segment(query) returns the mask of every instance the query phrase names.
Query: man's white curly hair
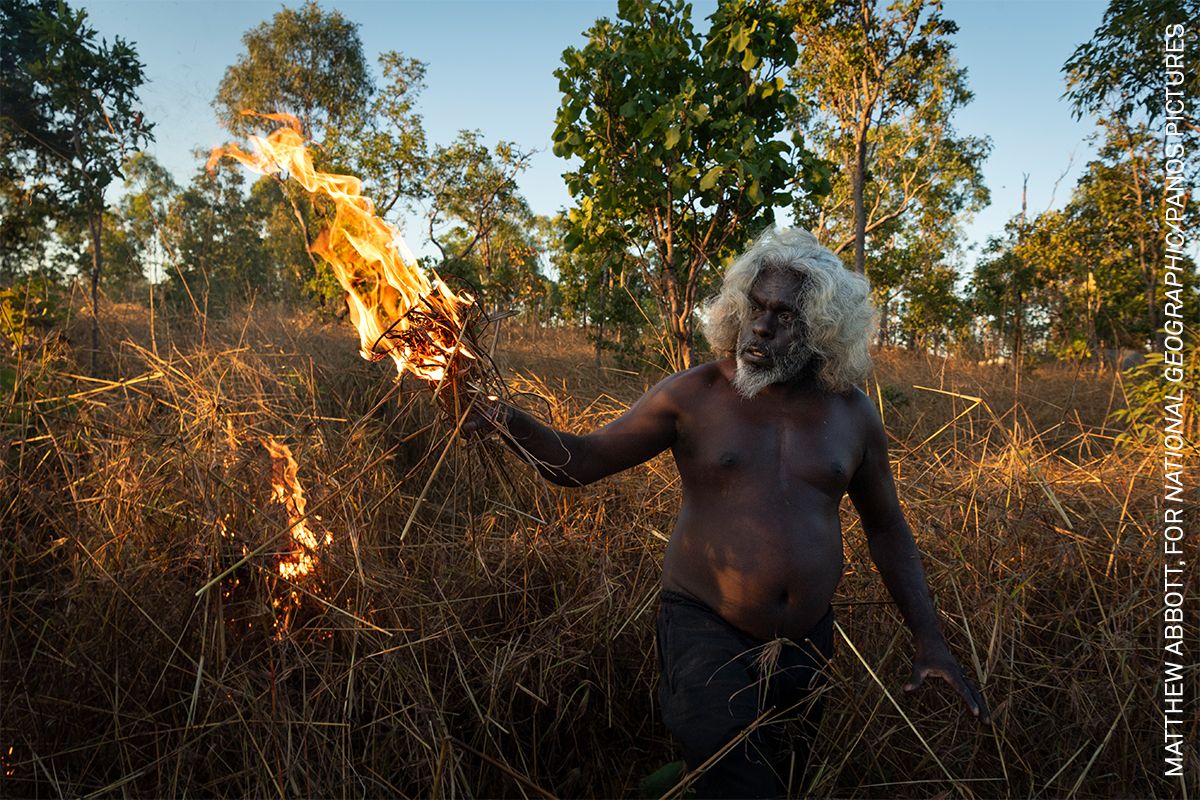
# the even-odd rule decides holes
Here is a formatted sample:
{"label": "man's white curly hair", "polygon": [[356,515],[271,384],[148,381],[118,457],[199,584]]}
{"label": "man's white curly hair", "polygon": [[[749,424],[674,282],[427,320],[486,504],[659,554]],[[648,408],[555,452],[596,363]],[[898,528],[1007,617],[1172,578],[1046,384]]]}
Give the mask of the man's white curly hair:
{"label": "man's white curly hair", "polygon": [[836,255],[818,242],[815,236],[802,228],[778,228],[768,227],[726,271],[720,292],[705,304],[704,332],[714,350],[722,356],[735,355],[741,322],[749,310],[749,292],[756,279],[766,270],[788,269],[808,278],[797,302],[810,345],[821,362],[818,375],[825,388],[841,393],[864,380],[872,366],[868,346],[877,328],[877,314],[870,297],[869,283],[865,277],[847,269]]}

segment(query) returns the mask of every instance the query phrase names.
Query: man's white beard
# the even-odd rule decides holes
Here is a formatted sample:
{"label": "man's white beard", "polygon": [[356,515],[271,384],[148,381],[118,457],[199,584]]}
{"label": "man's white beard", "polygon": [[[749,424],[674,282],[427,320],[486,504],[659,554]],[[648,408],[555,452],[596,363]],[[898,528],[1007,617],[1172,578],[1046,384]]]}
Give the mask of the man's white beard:
{"label": "man's white beard", "polygon": [[774,361],[769,367],[761,368],[744,361],[739,354],[736,358],[736,368],[732,383],[734,389],[742,397],[748,400],[753,398],[763,389],[771,385],[790,381],[798,376],[808,364],[814,354],[812,349],[806,343],[796,343],[784,355]]}

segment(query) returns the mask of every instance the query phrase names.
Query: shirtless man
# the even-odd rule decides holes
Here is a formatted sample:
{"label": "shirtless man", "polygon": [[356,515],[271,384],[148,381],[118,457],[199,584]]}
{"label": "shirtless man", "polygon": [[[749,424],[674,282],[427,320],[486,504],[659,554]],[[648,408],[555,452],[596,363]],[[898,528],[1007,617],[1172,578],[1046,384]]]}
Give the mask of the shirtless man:
{"label": "shirtless man", "polygon": [[[670,448],[682,479],[683,504],[665,555],[658,633],[663,721],[682,746],[689,769],[698,767],[751,724],[760,723],[703,773],[694,785],[702,796],[773,796],[802,783],[808,744],[820,715],[821,666],[832,655],[832,597],[843,572],[843,547],[838,508],[846,492],[860,514],[871,556],[916,642],[909,692],[933,675],[948,682],[980,721],[989,721],[988,708],[949,650],[938,625],[913,535],[901,512],[888,459],[886,435],[875,406],[856,385],[871,369],[867,347],[875,324],[866,279],[849,271],[806,230],[768,230],[727,271],[721,293],[708,304],[706,333],[715,350],[728,356],[664,378],[616,420],[584,437],[556,431],[511,406],[492,406],[465,423],[470,433],[497,429],[509,447],[533,462],[544,478],[564,486],[581,486],[637,465]],[[777,725],[764,724],[771,709],[803,723],[793,759]]]}

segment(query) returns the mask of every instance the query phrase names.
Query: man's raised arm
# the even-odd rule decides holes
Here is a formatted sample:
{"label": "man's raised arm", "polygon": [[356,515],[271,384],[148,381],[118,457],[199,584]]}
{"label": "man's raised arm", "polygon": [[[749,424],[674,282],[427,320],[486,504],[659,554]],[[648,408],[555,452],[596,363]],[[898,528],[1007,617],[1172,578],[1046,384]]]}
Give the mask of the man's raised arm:
{"label": "man's raised arm", "polygon": [[984,722],[990,722],[990,715],[983,697],[967,678],[949,650],[939,627],[913,533],[902,515],[888,458],[886,433],[876,410],[865,394],[858,393],[867,438],[863,459],[849,486],[849,494],[861,518],[871,557],[914,637],[915,651],[911,678],[904,688],[913,691],[929,676],[942,677],[962,697],[972,714]]}
{"label": "man's raised arm", "polygon": [[498,432],[507,446],[535,466],[544,478],[559,485],[582,486],[646,461],[674,444],[676,432],[677,406],[674,397],[673,385],[679,376],[672,375],[659,382],[619,417],[596,431],[583,436],[562,432],[543,424],[530,415],[512,406],[500,404],[468,419],[463,427],[465,434],[484,432],[489,425]]}

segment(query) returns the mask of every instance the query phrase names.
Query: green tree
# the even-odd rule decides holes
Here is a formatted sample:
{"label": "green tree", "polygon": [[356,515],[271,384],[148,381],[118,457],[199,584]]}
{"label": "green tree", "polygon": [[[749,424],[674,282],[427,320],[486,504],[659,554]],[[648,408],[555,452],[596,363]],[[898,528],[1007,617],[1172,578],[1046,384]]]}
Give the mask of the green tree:
{"label": "green tree", "polygon": [[99,340],[97,297],[103,265],[103,238],[106,188],[120,173],[127,154],[153,138],[137,108],[137,89],[144,81],[143,68],[132,45],[118,37],[110,44],[103,40],[97,43],[95,30],[88,25],[86,12],[53,0],[0,0],[0,172],[12,180],[23,172],[36,177],[26,185],[48,200],[60,219],[83,219],[90,239],[90,273],[92,318],[91,367],[94,372]]}
{"label": "green tree", "polygon": [[[1185,202],[1170,210],[1173,191],[1163,170],[1161,143],[1144,121],[1131,125],[1115,115],[1100,122],[1104,136],[1098,155],[1081,178],[1074,199],[1085,230],[1103,224],[1103,231],[1094,232],[1095,250],[1087,255],[1109,273],[1126,275],[1122,282],[1129,286],[1129,277],[1140,287],[1141,307],[1120,315],[1120,321],[1130,330],[1144,333],[1138,347],[1153,341],[1162,326],[1162,284],[1166,258],[1167,225],[1177,225],[1182,229],[1195,228],[1198,218],[1195,204]],[[1179,218],[1173,223],[1166,219],[1167,210],[1180,211]],[[1145,322],[1135,323],[1137,316]]]}
{"label": "green tree", "polygon": [[935,235],[921,236],[918,232],[904,231],[904,244],[899,244],[900,234],[890,237],[886,245],[871,253],[871,288],[880,313],[879,344],[903,343],[910,349],[927,349],[945,350],[953,339],[958,338],[966,325],[967,309],[956,288],[959,273],[950,263],[952,240]]}
{"label": "green tree", "polygon": [[[529,217],[529,209],[517,186],[516,177],[528,167],[530,154],[522,151],[514,143],[501,141],[491,151],[481,140],[480,132],[463,130],[450,145],[437,147],[431,157],[426,183],[430,206],[427,221],[430,240],[440,251],[443,263],[466,259],[478,252],[488,270],[491,262],[491,237],[497,226],[508,217]],[[455,247],[450,247],[446,240],[448,232],[457,232]]]}
{"label": "green tree", "polygon": [[127,228],[138,263],[153,284],[163,281],[171,255],[169,251],[170,243],[164,239],[164,225],[170,210],[180,191],[171,173],[152,156],[146,153],[137,153],[127,161],[124,167],[126,191],[119,204],[119,214]]}
{"label": "green tree", "polygon": [[[337,11],[326,12],[312,0],[296,10],[285,8],[243,36],[244,51],[223,76],[214,104],[225,127],[236,136],[269,130],[277,123],[241,113],[247,109],[263,113],[289,113],[297,117],[312,143],[315,164],[319,169],[356,175],[363,180],[365,196],[371,197],[382,217],[399,205],[425,196],[426,138],[415,104],[424,84],[425,64],[389,50],[378,57],[383,81],[376,85],[356,25]],[[331,222],[329,204],[314,201],[299,185],[268,175],[254,184],[255,207],[267,229],[266,245],[280,267],[278,288],[289,296],[311,298],[327,308],[340,307],[341,289],[327,264],[310,256],[307,249],[320,230]]]}
{"label": "green tree", "polygon": [[0,174],[0,283],[6,284],[15,281],[23,274],[44,267],[54,235],[54,218],[58,210],[52,198],[37,190],[35,183],[24,176]]}
{"label": "green tree", "polygon": [[[644,331],[659,321],[652,293],[645,281],[645,273],[639,266],[637,257],[629,250],[623,240],[613,237],[607,247],[596,245],[586,248],[561,248],[552,257],[558,276],[564,314],[568,319],[586,327],[590,338],[595,347],[595,364],[600,368],[602,355],[605,351],[614,351],[622,364],[643,358],[645,348]],[[558,222],[564,239],[570,232],[569,222],[561,216]]]}
{"label": "green tree", "polygon": [[[1179,133],[1198,134],[1196,104],[1200,102],[1200,74],[1190,63],[1185,49],[1194,45],[1195,25],[1200,15],[1200,3],[1192,0],[1111,0],[1102,20],[1090,40],[1078,46],[1062,68],[1067,80],[1066,97],[1071,100],[1077,118],[1086,113],[1132,120],[1140,116],[1153,123],[1168,116],[1167,103],[1173,106],[1170,115],[1180,120]],[[1169,26],[1192,27],[1192,39],[1185,40],[1183,34],[1166,36]],[[1165,55],[1179,53],[1179,67],[1170,69]],[[1165,50],[1169,39],[1179,50]]]}
{"label": "green tree", "polygon": [[[1120,215],[1126,243],[1134,250],[1143,285],[1145,309],[1157,344],[1162,344],[1161,282],[1166,255],[1163,225],[1186,231],[1186,219],[1196,220],[1194,205],[1188,202],[1188,189],[1200,176],[1200,128],[1197,124],[1197,105],[1200,101],[1200,75],[1185,64],[1188,41],[1185,30],[1200,14],[1196,0],[1180,3],[1165,0],[1111,0],[1101,23],[1090,40],[1080,45],[1064,65],[1068,97],[1076,116],[1096,115],[1103,135],[1100,163],[1108,165],[1093,176],[1109,186],[1102,193],[1118,192],[1128,209]],[[1170,176],[1165,172],[1168,164],[1173,166]],[[1168,133],[1160,141],[1158,130]]]}
{"label": "green tree", "polygon": [[437,268],[442,277],[458,277],[480,290],[491,305],[501,308],[516,308],[537,316],[544,310],[551,286],[541,269],[550,236],[546,221],[533,214],[517,186],[517,176],[527,168],[530,154],[503,140],[490,149],[477,131],[461,131],[450,145],[437,147],[430,156],[425,188],[429,198],[427,222],[429,238],[442,255]]}
{"label": "green tree", "polygon": [[1044,296],[1044,284],[1039,275],[1036,264],[1026,258],[1021,246],[1028,226],[1023,214],[1009,221],[1003,235],[990,238],[981,257],[976,263],[969,290],[975,315],[983,320],[996,345],[984,347],[984,356],[1001,356],[1019,364],[1029,352],[1030,344],[1044,338],[1049,316],[1049,304]]}
{"label": "green tree", "polygon": [[615,241],[634,255],[670,334],[670,367],[685,367],[695,363],[694,309],[714,266],[741,248],[752,234],[773,220],[773,206],[790,204],[798,194],[824,187],[823,165],[805,149],[797,137],[785,138],[797,101],[785,88],[784,76],[796,58],[792,21],[779,4],[766,0],[720,0],[706,37],[694,31],[690,6],[680,0],[620,0],[617,20],[601,19],[587,31],[588,42],[582,49],[568,48],[556,73],[563,96],[554,131],[555,154],[580,161],[565,177],[577,206],[569,211],[569,246],[609,253]]}
{"label": "green tree", "polygon": [[[1098,279],[1102,315],[1106,330],[1112,330],[1113,346],[1144,347],[1157,339],[1163,323],[1164,274],[1167,257],[1166,241],[1169,228],[1176,225],[1182,230],[1196,230],[1200,225],[1200,212],[1195,203],[1187,202],[1187,190],[1182,191],[1184,202],[1173,208],[1171,201],[1175,193],[1162,168],[1162,152],[1160,138],[1142,121],[1129,128],[1116,118],[1102,121],[1104,136],[1099,152],[1078,183],[1068,208],[1076,222],[1071,238],[1089,245],[1085,258]],[[1184,256],[1184,281],[1195,282],[1195,264]],[[1167,216],[1174,209],[1180,214],[1174,223]]]}
{"label": "green tree", "polygon": [[264,247],[278,298],[292,303],[313,302],[328,310],[344,308],[344,292],[329,266],[310,252],[309,246],[323,226],[333,221],[327,206],[320,205],[318,200],[298,187],[290,186],[276,176],[263,176],[253,183],[247,211],[261,221]]}
{"label": "green tree", "polygon": [[168,295],[176,306],[194,305],[203,322],[210,315],[221,315],[245,299],[262,295],[271,296],[275,288],[274,275],[262,241],[262,224],[255,210],[253,199],[246,196],[244,177],[239,169],[231,165],[211,171],[200,169],[187,188],[178,195],[167,214],[166,227],[176,268],[168,272]]}
{"label": "green tree", "polygon": [[947,353],[952,342],[961,340],[969,326],[970,316],[966,302],[957,294],[958,270],[940,260],[916,274],[907,287],[900,313],[899,329],[909,349]]}
{"label": "green tree", "polygon": [[[840,167],[843,177],[823,205],[802,214],[836,253],[853,246],[853,268],[864,274],[869,236],[931,197],[972,193],[985,203],[979,169],[988,149],[987,140],[955,137],[949,120],[955,111],[973,97],[965,85],[965,71],[955,65],[950,37],[958,27],[941,15],[941,0],[897,0],[881,16],[875,3],[856,0],[794,0],[800,55],[793,73],[793,85],[802,102],[799,124],[824,158]],[[943,170],[952,165],[953,178]]]}
{"label": "green tree", "polygon": [[385,217],[400,201],[411,200],[427,196],[424,186],[428,164],[427,142],[421,117],[415,110],[417,100],[424,87],[426,64],[389,50],[378,57],[385,83],[374,94],[365,116],[348,149],[355,172],[364,182],[364,192],[373,199],[380,215]]}
{"label": "green tree", "polygon": [[234,135],[241,137],[261,130],[270,124],[256,117],[242,115],[244,111],[292,114],[299,119],[307,136],[316,142],[333,161],[343,161],[347,142],[356,132],[374,88],[356,25],[336,11],[326,13],[312,0],[298,9],[285,8],[243,35],[244,54],[224,72],[214,104],[223,125]]}
{"label": "green tree", "polygon": [[[135,301],[147,285],[139,255],[136,240],[126,220],[117,209],[105,209],[101,222],[101,247],[105,257],[105,267],[97,288],[111,299],[127,302]],[[59,269],[70,274],[88,274],[92,255],[92,246],[90,220],[74,217],[57,224],[55,231],[54,244],[58,258]]]}
{"label": "green tree", "polygon": [[[1145,349],[1162,323],[1162,303],[1165,298],[1160,269],[1166,257],[1162,175],[1154,168],[1159,142],[1139,123],[1132,142],[1124,138],[1132,133],[1122,125],[1106,122],[1107,137],[1079,180],[1067,205],[1060,211],[1046,211],[1026,226],[1011,251],[1035,273],[1046,318],[1044,349],[1047,355],[1070,359],[1091,359],[1099,368],[1104,351],[1114,348]],[[1185,210],[1180,221],[1185,228],[1197,228],[1200,216],[1193,204]],[[1195,284],[1195,265],[1185,256],[1183,274],[1190,293]]]}

